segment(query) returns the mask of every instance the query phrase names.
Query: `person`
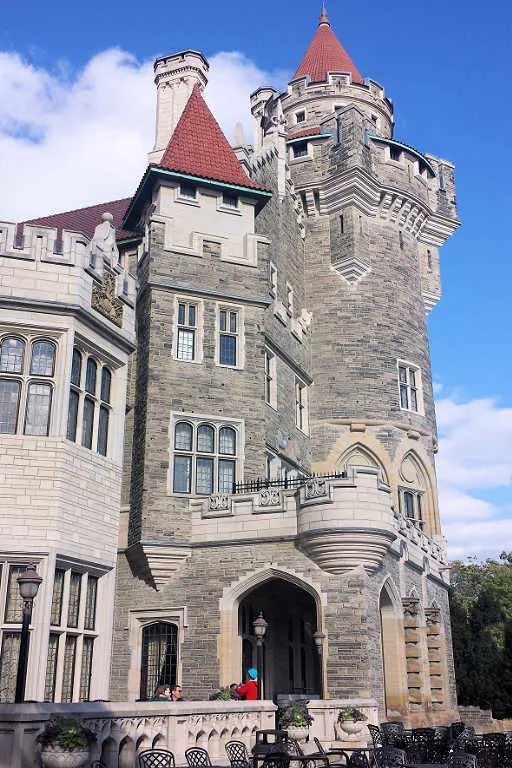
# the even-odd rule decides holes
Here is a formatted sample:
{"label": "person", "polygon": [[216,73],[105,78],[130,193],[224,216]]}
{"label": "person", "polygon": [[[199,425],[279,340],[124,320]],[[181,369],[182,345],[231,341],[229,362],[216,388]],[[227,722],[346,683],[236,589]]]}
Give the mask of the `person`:
{"label": "person", "polygon": [[170,700],[175,702],[178,701],[182,701],[182,689],[181,685],[177,684],[176,684],[171,687],[170,694]]}
{"label": "person", "polygon": [[245,700],[258,700],[258,691],[257,670],[254,668],[249,668],[248,671],[248,680],[244,684],[237,686],[237,693],[241,695]]}
{"label": "person", "polygon": [[171,687],[168,685],[159,685],[156,690],[154,696],[149,700],[154,701],[172,701],[171,694]]}
{"label": "person", "polygon": [[238,684],[236,683],[231,683],[229,687],[229,690],[230,698],[234,700],[238,700],[242,699],[242,697],[238,692],[237,687],[238,689]]}

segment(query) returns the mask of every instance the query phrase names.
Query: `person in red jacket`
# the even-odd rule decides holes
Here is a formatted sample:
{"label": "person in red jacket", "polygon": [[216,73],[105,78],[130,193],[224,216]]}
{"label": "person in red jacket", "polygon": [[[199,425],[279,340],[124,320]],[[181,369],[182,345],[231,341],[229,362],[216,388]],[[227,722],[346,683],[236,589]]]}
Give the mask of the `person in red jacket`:
{"label": "person in red jacket", "polygon": [[242,696],[244,700],[258,700],[258,693],[257,670],[254,668],[250,668],[248,671],[248,680],[243,684],[238,686],[236,690]]}

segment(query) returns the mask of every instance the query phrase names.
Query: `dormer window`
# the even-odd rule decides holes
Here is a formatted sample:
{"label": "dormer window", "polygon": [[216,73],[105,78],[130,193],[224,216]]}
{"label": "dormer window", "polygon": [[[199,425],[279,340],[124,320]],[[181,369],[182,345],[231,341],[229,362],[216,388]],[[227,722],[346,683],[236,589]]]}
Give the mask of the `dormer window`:
{"label": "dormer window", "polygon": [[238,208],[239,199],[237,195],[229,192],[224,192],[222,195],[222,206],[229,208],[234,209]]}
{"label": "dormer window", "polygon": [[293,145],[293,158],[299,158],[308,156],[308,142],[299,142]]}
{"label": "dormer window", "polygon": [[188,199],[197,199],[197,187],[193,184],[187,182],[183,182],[180,184],[179,193],[180,197]]}
{"label": "dormer window", "polygon": [[296,122],[299,123],[304,122],[306,118],[305,111],[301,111],[296,113]]}

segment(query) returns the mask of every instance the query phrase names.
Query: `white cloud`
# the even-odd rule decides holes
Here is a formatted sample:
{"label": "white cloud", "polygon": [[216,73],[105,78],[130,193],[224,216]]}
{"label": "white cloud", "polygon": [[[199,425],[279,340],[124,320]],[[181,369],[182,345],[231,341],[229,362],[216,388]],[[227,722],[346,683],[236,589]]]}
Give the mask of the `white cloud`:
{"label": "white cloud", "polygon": [[[448,539],[450,558],[457,558],[473,554],[483,556],[496,555],[504,549],[512,550],[512,409],[501,407],[494,399],[484,398],[463,402],[448,397],[437,401],[436,408],[440,437],[437,464],[441,519],[444,532]],[[501,497],[502,503],[498,504],[485,497],[490,492]]]}
{"label": "white cloud", "polygon": [[[128,196],[134,192],[146,166],[147,154],[152,148],[154,137],[156,95],[153,79],[152,61],[140,63],[129,53],[115,48],[95,55],[80,72],[73,74],[66,63],[53,72],[33,66],[14,53],[0,53],[0,219],[16,221]],[[285,81],[285,73],[265,73],[239,52],[221,52],[210,58],[210,82],[205,95],[221,126],[230,138],[236,121],[242,121],[250,143],[252,139],[249,94],[260,85]]]}

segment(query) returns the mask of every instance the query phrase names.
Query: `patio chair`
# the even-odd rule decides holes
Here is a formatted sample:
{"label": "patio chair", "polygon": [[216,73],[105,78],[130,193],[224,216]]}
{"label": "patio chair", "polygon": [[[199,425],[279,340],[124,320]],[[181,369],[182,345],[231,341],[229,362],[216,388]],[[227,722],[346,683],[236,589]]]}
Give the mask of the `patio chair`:
{"label": "patio chair", "polygon": [[[342,748],[325,750],[322,744],[318,738],[314,736],[314,741],[317,747],[319,755],[325,756],[327,758],[330,768],[338,768],[342,766],[348,765],[349,757],[347,753]],[[343,763],[339,762],[342,757],[344,761]]]}
{"label": "patio chair", "polygon": [[433,751],[433,762],[444,763],[450,751],[451,739],[451,730],[450,726],[434,726]]}
{"label": "patio chair", "polygon": [[396,721],[390,721],[379,724],[383,740],[383,746],[393,746],[403,748],[406,741],[405,729],[403,723]]}
{"label": "patio chair", "polygon": [[451,736],[452,740],[455,740],[463,731],[465,727],[465,726],[464,722],[460,721],[456,721],[451,723],[450,727],[451,731]]}
{"label": "patio chair", "polygon": [[477,768],[476,756],[472,755],[465,752],[453,752],[448,756],[447,763],[448,768]]}
{"label": "patio chair", "polygon": [[236,740],[231,740],[226,743],[225,748],[226,752],[231,768],[252,768],[251,758],[249,754],[246,746],[243,742]]}
{"label": "patio chair", "polygon": [[272,754],[268,754],[264,759],[261,768],[289,768],[290,764],[290,756],[283,753],[276,753]]}
{"label": "patio chair", "polygon": [[139,768],[175,768],[175,760],[174,755],[171,751],[162,749],[148,749],[140,752],[138,756],[139,764]]}
{"label": "patio chair", "polygon": [[371,724],[367,724],[372,740],[373,746],[375,749],[384,745],[383,737],[381,729],[377,726]]}
{"label": "patio chair", "polygon": [[411,731],[411,742],[407,749],[407,756],[410,763],[435,763],[434,756],[435,751],[434,746],[434,728],[428,727],[423,728],[416,728]]}
{"label": "patio chair", "polygon": [[373,759],[377,768],[397,768],[407,765],[407,756],[404,750],[396,747],[388,746],[384,746],[373,750]]}
{"label": "patio chair", "polygon": [[481,748],[476,752],[476,763],[479,768],[504,768],[505,764],[505,749],[495,745]]}
{"label": "patio chair", "polygon": [[348,758],[347,764],[347,768],[370,768],[370,763],[367,755],[365,751],[358,749],[354,749]]}
{"label": "patio chair", "polygon": [[211,760],[207,750],[199,747],[192,747],[185,750],[185,757],[189,768],[212,768]]}
{"label": "patio chair", "polygon": [[472,726],[466,726],[462,732],[460,733],[452,744],[452,747],[455,752],[466,752],[471,754],[475,754],[480,745],[479,739],[478,739]]}

